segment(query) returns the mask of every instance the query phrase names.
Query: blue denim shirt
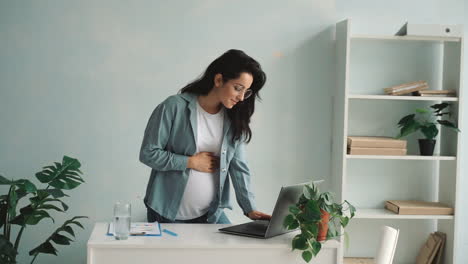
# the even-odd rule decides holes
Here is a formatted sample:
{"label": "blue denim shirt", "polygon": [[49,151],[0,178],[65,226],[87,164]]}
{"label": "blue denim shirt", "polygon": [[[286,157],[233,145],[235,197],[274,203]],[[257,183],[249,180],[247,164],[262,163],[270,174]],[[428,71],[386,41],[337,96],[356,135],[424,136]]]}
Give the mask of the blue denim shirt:
{"label": "blue denim shirt", "polygon": [[[197,122],[197,95],[187,93],[170,96],[155,108],[149,120],[146,128],[140,154],[140,161],[152,169],[144,200],[145,204],[169,220],[175,220],[189,175],[187,164],[189,156],[196,154]],[[230,202],[230,185],[229,174],[235,190],[237,202],[245,213],[255,210],[254,197],[250,185],[250,172],[245,156],[245,143],[241,141],[232,142],[232,132],[230,121],[225,114],[223,129],[223,138],[221,150],[219,175],[220,179],[219,188],[215,199],[211,204],[208,213],[208,223],[215,223],[222,213],[224,208],[232,209]]]}

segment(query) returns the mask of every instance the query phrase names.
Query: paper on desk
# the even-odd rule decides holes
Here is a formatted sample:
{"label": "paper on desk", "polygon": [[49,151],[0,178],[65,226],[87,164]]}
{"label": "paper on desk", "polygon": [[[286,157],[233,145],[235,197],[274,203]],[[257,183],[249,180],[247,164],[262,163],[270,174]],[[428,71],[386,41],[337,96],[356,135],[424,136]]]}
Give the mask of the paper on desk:
{"label": "paper on desk", "polygon": [[[135,236],[161,236],[161,232],[160,223],[156,222],[151,223],[143,222],[132,222],[131,224],[130,231],[130,235]],[[108,231],[107,235],[113,236],[115,230],[113,222],[109,223]]]}

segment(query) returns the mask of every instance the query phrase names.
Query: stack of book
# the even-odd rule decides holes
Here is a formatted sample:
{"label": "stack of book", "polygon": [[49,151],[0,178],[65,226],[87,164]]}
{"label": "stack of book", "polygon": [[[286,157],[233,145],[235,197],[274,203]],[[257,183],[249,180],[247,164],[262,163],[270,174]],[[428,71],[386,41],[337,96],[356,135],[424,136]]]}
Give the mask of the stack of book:
{"label": "stack of book", "polygon": [[416,264],[442,264],[442,257],[445,246],[446,238],[446,234],[441,232],[430,233],[429,237],[423,246],[422,246],[416,259]]}
{"label": "stack of book", "polygon": [[416,95],[421,96],[429,96],[446,97],[452,97],[456,96],[456,92],[453,90],[421,90],[423,91],[418,91],[417,90]]}
{"label": "stack of book", "polygon": [[385,208],[397,214],[404,215],[454,215],[454,208],[442,203],[438,202],[430,202],[415,200],[389,200],[385,202]]}
{"label": "stack of book", "polygon": [[412,82],[390,87],[384,89],[384,92],[389,95],[400,95],[411,94],[411,93],[419,91],[428,89],[428,85],[426,81],[418,81],[416,82]]}
{"label": "stack of book", "polygon": [[351,155],[396,155],[394,156],[406,155],[407,151],[407,144],[406,140],[401,140],[395,139],[388,137],[372,137],[352,136],[348,136],[347,141],[347,153]]}

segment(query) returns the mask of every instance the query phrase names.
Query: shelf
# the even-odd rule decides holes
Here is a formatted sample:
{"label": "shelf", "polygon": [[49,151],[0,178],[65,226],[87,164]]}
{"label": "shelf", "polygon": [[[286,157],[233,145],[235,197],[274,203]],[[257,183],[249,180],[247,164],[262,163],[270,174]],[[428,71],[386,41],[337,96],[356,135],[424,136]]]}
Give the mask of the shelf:
{"label": "shelf", "polygon": [[400,160],[450,160],[456,160],[456,157],[452,156],[429,156],[409,155],[399,156],[379,155],[346,155],[347,160],[348,159],[379,159]]}
{"label": "shelf", "polygon": [[435,97],[413,96],[403,96],[381,95],[348,95],[349,100],[350,99],[354,99],[373,100],[397,100],[418,101],[458,101],[458,97]]}
{"label": "shelf", "polygon": [[357,208],[356,211],[355,219],[435,219],[450,220],[454,219],[454,215],[402,215],[396,214],[385,209],[367,209]]}
{"label": "shelf", "polygon": [[407,41],[419,41],[438,42],[460,42],[461,38],[457,37],[447,37],[415,36],[397,36],[387,35],[389,36],[383,35],[361,35],[357,34],[359,35],[351,35],[350,38],[353,39],[358,39],[379,40],[386,40]]}

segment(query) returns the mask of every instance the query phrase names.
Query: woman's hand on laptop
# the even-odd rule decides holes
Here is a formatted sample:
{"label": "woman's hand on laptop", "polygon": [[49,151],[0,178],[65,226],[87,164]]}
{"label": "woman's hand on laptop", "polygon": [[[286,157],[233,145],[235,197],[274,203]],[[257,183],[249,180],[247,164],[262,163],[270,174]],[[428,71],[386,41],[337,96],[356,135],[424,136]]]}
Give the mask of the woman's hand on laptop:
{"label": "woman's hand on laptop", "polygon": [[272,216],[259,211],[254,210],[250,212],[247,215],[250,219],[255,220],[270,220]]}

